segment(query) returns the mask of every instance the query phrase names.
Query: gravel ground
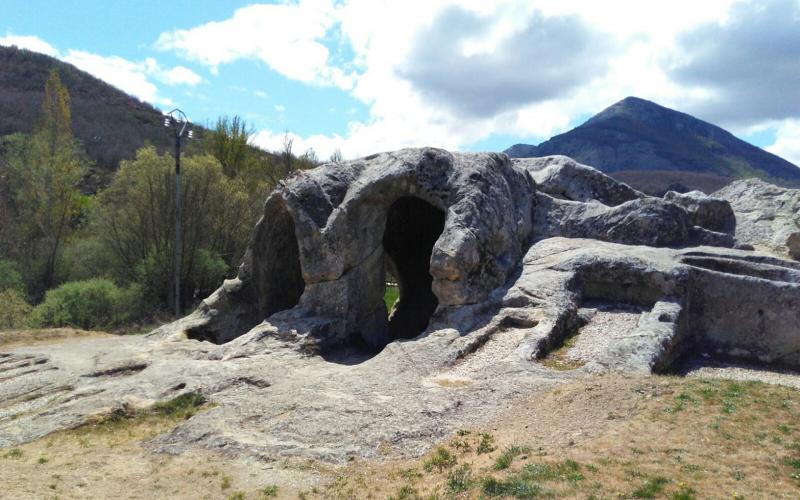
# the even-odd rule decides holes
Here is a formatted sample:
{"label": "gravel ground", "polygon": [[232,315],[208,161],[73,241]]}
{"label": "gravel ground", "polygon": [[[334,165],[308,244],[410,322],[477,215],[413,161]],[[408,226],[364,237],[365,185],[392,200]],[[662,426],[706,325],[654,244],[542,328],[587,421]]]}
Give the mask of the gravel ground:
{"label": "gravel ground", "polygon": [[744,381],[760,381],[766,383],[782,385],[800,389],[800,372],[768,366],[727,360],[721,360],[701,355],[681,361],[678,372],[688,377],[720,378]]}
{"label": "gravel ground", "polygon": [[570,347],[564,355],[567,360],[587,362],[595,358],[608,349],[615,340],[628,336],[637,326],[639,318],[644,309],[639,307],[623,304],[599,303],[586,303],[579,311],[579,316],[589,319],[587,323],[581,328],[571,342]]}

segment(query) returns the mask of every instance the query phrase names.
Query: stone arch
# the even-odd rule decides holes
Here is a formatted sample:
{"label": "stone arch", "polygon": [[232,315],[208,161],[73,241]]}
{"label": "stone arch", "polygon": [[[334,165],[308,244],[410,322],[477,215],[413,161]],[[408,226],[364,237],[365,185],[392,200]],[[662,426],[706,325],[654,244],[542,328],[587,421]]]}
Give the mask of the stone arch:
{"label": "stone arch", "polygon": [[433,278],[430,272],[430,263],[434,245],[444,230],[445,212],[416,196],[404,196],[396,200],[388,209],[382,242],[386,267],[398,281],[400,296],[388,317],[389,339],[408,338],[416,337],[426,329],[430,320],[438,305],[438,299],[432,289]]}

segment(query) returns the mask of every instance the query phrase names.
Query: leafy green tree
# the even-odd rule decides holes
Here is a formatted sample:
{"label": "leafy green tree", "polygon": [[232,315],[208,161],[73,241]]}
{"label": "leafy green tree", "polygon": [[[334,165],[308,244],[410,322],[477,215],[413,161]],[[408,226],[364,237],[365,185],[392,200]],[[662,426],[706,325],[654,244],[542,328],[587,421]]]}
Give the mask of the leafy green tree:
{"label": "leafy green tree", "polygon": [[257,160],[252,150],[250,143],[253,133],[252,128],[248,126],[246,122],[238,116],[229,117],[225,116],[218,118],[214,128],[204,134],[203,141],[206,152],[218,160],[227,176],[233,178],[254,167]]}
{"label": "leafy green tree", "polygon": [[61,83],[58,73],[54,70],[50,74],[46,84],[39,122],[33,134],[28,139],[18,135],[7,141],[4,174],[8,176],[11,193],[17,254],[26,274],[33,278],[33,294],[37,295],[53,285],[57,260],[64,243],[73,231],[85,200],[79,192],[78,185],[86,170],[86,164],[72,135],[69,93]]}
{"label": "leafy green tree", "polygon": [[[175,179],[172,155],[159,155],[153,147],[141,148],[134,160],[124,161],[110,186],[99,193],[96,207],[92,215],[92,231],[114,259],[115,278],[122,283],[139,282],[146,294],[163,304],[173,302],[172,287],[174,249]],[[218,286],[220,281],[241,259],[256,217],[243,180],[227,178],[218,160],[209,155],[187,157],[182,163],[182,257],[181,268],[182,298],[201,298]]]}

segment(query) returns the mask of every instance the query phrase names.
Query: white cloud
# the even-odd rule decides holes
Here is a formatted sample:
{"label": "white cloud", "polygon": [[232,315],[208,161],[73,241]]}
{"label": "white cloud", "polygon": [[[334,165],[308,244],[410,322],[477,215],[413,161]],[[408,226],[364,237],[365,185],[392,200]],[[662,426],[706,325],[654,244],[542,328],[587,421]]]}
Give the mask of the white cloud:
{"label": "white cloud", "polygon": [[159,95],[157,86],[149,80],[148,62],[142,63],[136,63],[117,56],[103,56],[79,50],[69,50],[63,60],[132,95],[144,101],[165,106],[171,106],[173,101]]}
{"label": "white cloud", "polygon": [[45,41],[35,36],[23,36],[7,33],[5,37],[0,37],[0,45],[5,46],[15,46],[19,48],[48,55],[53,57],[57,57],[59,53],[57,49]]}
{"label": "white cloud", "polygon": [[147,58],[141,62],[136,62],[117,56],[104,56],[86,51],[70,49],[63,53],[52,45],[38,37],[29,35],[15,35],[10,33],[0,39],[0,45],[15,46],[58,58],[144,101],[157,105],[170,106],[174,104],[172,100],[159,94],[158,88],[152,79],[170,86],[180,85],[195,86],[202,82],[202,78],[192,70],[184,66],[176,66],[169,68],[162,68],[154,58]]}
{"label": "white cloud", "polygon": [[[594,113],[632,94],[687,112],[699,111],[720,98],[714,87],[701,82],[679,80],[674,69],[687,62],[686,34],[713,25],[727,26],[734,22],[743,5],[770,4],[761,0],[676,0],[672,2],[549,0],[409,0],[402,2],[387,0],[287,0],[277,5],[252,5],[238,10],[228,19],[162,34],[156,45],[214,69],[238,59],[257,59],[287,78],[308,84],[337,86],[369,108],[369,118],[349,123],[345,133],[295,138],[296,148],[312,147],[323,157],[340,148],[346,157],[409,146],[465,147],[497,133],[542,139],[566,130],[580,118]],[[780,30],[779,47],[800,47],[800,30]],[[258,143],[276,150],[284,135],[268,130],[261,132]],[[794,137],[788,124],[774,148],[786,152]],[[762,116],[740,126],[753,128],[770,118]],[[344,53],[334,49],[346,45]]]}
{"label": "white cloud", "polygon": [[345,89],[352,87],[352,77],[343,70],[330,64],[330,51],[322,41],[335,23],[336,10],[331,0],[303,0],[296,4],[280,4],[252,5],[236,10],[231,18],[220,22],[211,22],[190,29],[178,30],[161,34],[156,44],[161,50],[174,50],[188,59],[198,61],[216,72],[219,66],[240,59],[259,59],[274,70],[290,79],[318,85],[332,85]]}
{"label": "white cloud", "polygon": [[790,119],[784,121],[778,125],[776,133],[776,141],[772,144],[764,149],[783,158],[799,166],[800,166],[800,119]]}

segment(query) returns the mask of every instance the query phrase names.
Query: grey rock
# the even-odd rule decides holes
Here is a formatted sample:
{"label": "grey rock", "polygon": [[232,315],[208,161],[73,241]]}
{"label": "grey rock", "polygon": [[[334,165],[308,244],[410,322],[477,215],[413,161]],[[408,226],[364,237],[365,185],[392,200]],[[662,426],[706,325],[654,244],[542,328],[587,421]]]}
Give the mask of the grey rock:
{"label": "grey rock", "polygon": [[712,231],[733,234],[736,228],[736,218],[729,202],[723,199],[708,196],[699,191],[693,191],[686,193],[680,193],[669,191],[664,195],[664,199],[682,207],[689,213],[693,225],[703,227]]}
{"label": "grey rock", "polygon": [[736,240],[742,243],[751,245],[756,249],[772,252],[782,255],[788,255],[795,259],[800,259],[800,213],[800,190],[779,187],[758,179],[747,179],[734,182],[714,193],[713,197],[728,200],[735,214],[736,222]]}
{"label": "grey rock", "polygon": [[619,205],[625,202],[646,197],[646,195],[621,182],[615,180],[595,168],[581,164],[566,156],[555,155],[535,158],[516,158],[512,160],[513,164],[528,171],[536,182],[537,187],[540,191],[557,198],[582,202],[595,201],[612,206]]}

